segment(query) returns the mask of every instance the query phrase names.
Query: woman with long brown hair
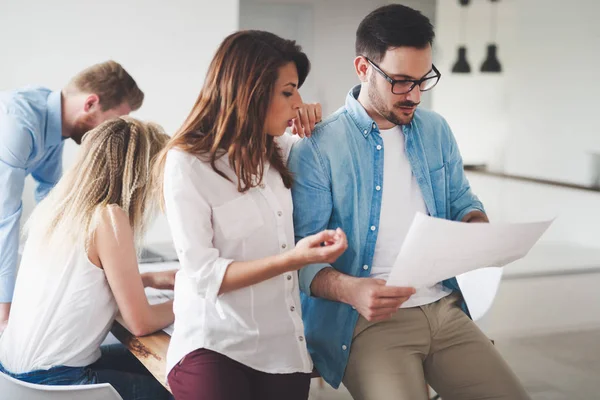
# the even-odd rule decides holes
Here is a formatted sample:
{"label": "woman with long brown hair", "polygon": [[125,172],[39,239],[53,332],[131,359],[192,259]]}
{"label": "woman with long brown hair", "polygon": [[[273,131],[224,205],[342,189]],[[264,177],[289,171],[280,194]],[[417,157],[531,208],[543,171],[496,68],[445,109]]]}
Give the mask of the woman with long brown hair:
{"label": "woman with long brown hair", "polygon": [[298,91],[309,71],[309,61],[296,43],[263,31],[241,31],[228,36],[219,48],[210,66],[204,85],[188,118],[163,151],[159,172],[162,181],[166,212],[181,265],[175,284],[175,325],[167,357],[167,371],[170,386],[177,400],[274,399],[307,399],[313,365],[307,351],[301,314],[297,270],[308,263],[331,263],[347,248],[346,237],[342,231],[323,231],[294,244],[291,188],[293,177],[285,166],[292,140],[285,130],[293,125],[303,102]]}
{"label": "woman with long brown hair", "polygon": [[156,305],[149,305],[143,287],[173,288],[174,271],[139,275],[135,243],[140,241],[156,199],[151,171],[154,159],[169,138],[158,125],[143,123],[127,116],[105,122],[86,134],[77,160],[46,198],[36,208],[25,226],[28,236],[19,270],[12,310],[7,327],[0,338],[0,371],[25,382],[49,385],[80,385],[109,382],[125,400],[169,399],[169,394],[122,345],[101,346],[119,311],[129,329],[136,335],[145,335],[164,328],[173,322],[172,302]]}

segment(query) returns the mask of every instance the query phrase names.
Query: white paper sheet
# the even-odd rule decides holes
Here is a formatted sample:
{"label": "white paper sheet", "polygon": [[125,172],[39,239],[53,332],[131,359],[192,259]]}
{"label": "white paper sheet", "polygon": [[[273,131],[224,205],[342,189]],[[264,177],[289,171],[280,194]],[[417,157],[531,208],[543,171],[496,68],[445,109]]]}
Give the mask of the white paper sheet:
{"label": "white paper sheet", "polygon": [[476,269],[490,267],[500,267],[525,256],[551,224],[553,220],[530,223],[464,223],[435,218],[418,213],[415,217],[386,284],[392,286],[425,287]]}
{"label": "white paper sheet", "polygon": [[[174,291],[170,290],[163,290],[147,287],[145,290],[146,295],[150,304],[159,304],[174,299]],[[159,263],[140,263],[139,266],[140,273],[162,271],[174,269],[178,269],[180,266],[179,262],[161,262]],[[162,330],[171,336],[173,332],[174,325],[172,324]]]}

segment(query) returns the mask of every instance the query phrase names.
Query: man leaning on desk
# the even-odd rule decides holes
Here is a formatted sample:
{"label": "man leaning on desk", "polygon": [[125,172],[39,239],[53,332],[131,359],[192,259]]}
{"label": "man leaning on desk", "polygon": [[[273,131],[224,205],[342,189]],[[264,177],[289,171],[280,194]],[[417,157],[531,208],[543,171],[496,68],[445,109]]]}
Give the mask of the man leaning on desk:
{"label": "man leaning on desk", "polygon": [[141,107],[144,95],[133,79],[121,65],[113,61],[108,61],[90,67],[80,72],[61,90],[54,91],[41,87],[27,87],[10,91],[0,92],[0,188],[0,277],[0,333],[5,329],[8,319],[15,285],[19,242],[20,221],[22,213],[22,197],[26,175],[31,175],[37,183],[35,194],[36,203],[41,201],[59,180],[62,174],[62,159],[64,140],[70,138],[79,144],[87,131],[110,119],[129,114]]}
{"label": "man leaning on desk", "polygon": [[415,10],[396,3],[376,9],[362,21],[357,30],[354,68],[361,82],[347,94],[344,106],[317,126],[311,137],[295,144],[288,165],[296,178],[292,187],[296,241],[324,229],[341,228],[348,236],[348,250],[332,264],[312,264],[300,270],[303,316],[308,347],[316,367],[323,378],[336,388],[342,381],[356,400],[427,399],[426,381],[445,399],[527,399],[525,390],[495,348],[470,318],[455,278],[420,289],[386,286],[386,281],[415,214],[420,211],[435,217],[464,222],[488,222],[483,206],[471,191],[456,142],[446,121],[436,113],[418,108],[422,94],[435,86],[441,75],[432,62],[433,27],[428,19]]}

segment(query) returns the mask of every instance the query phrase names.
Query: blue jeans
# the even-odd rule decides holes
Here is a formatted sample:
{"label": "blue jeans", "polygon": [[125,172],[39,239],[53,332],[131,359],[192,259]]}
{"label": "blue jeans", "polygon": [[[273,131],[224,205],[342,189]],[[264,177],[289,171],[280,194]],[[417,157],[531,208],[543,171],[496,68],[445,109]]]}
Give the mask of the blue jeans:
{"label": "blue jeans", "polygon": [[172,399],[171,395],[122,344],[101,346],[102,357],[96,362],[86,367],[73,367],[59,366],[46,370],[40,370],[19,374],[14,374],[6,370],[0,365],[0,371],[22,381],[35,384],[52,385],[81,385],[103,383],[110,383],[124,400],[167,400]]}

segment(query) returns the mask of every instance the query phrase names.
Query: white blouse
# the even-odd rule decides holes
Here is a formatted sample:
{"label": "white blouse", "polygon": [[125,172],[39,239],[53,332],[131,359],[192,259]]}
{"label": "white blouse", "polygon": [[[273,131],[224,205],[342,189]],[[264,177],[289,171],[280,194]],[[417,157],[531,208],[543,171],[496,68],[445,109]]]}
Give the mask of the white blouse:
{"label": "white blouse", "polygon": [[[291,192],[284,185],[280,175],[275,169],[265,166],[263,184],[242,194],[237,191],[237,179],[226,157],[220,158],[215,165],[233,181],[228,181],[214,171],[209,163],[179,150],[171,150],[166,157],[164,191],[167,217],[181,265],[176,277],[174,304],[175,320],[174,329],[167,356],[167,373],[185,356],[196,349],[203,348],[215,351],[254,369],[269,373],[312,372],[312,364],[306,347],[296,272],[286,273],[254,285],[218,295],[225,272],[231,262],[256,260],[288,251],[294,247]],[[286,134],[278,140],[286,159],[294,139]]]}
{"label": "white blouse", "polygon": [[26,243],[18,274],[8,327],[0,337],[0,362],[4,368],[13,373],[23,373],[39,370],[44,370],[59,366],[82,367],[90,365],[100,358],[100,346],[106,337],[117,313],[117,305],[103,269],[99,268],[90,262],[86,253],[81,247],[75,247],[66,254],[39,244],[38,240],[30,236]]}

